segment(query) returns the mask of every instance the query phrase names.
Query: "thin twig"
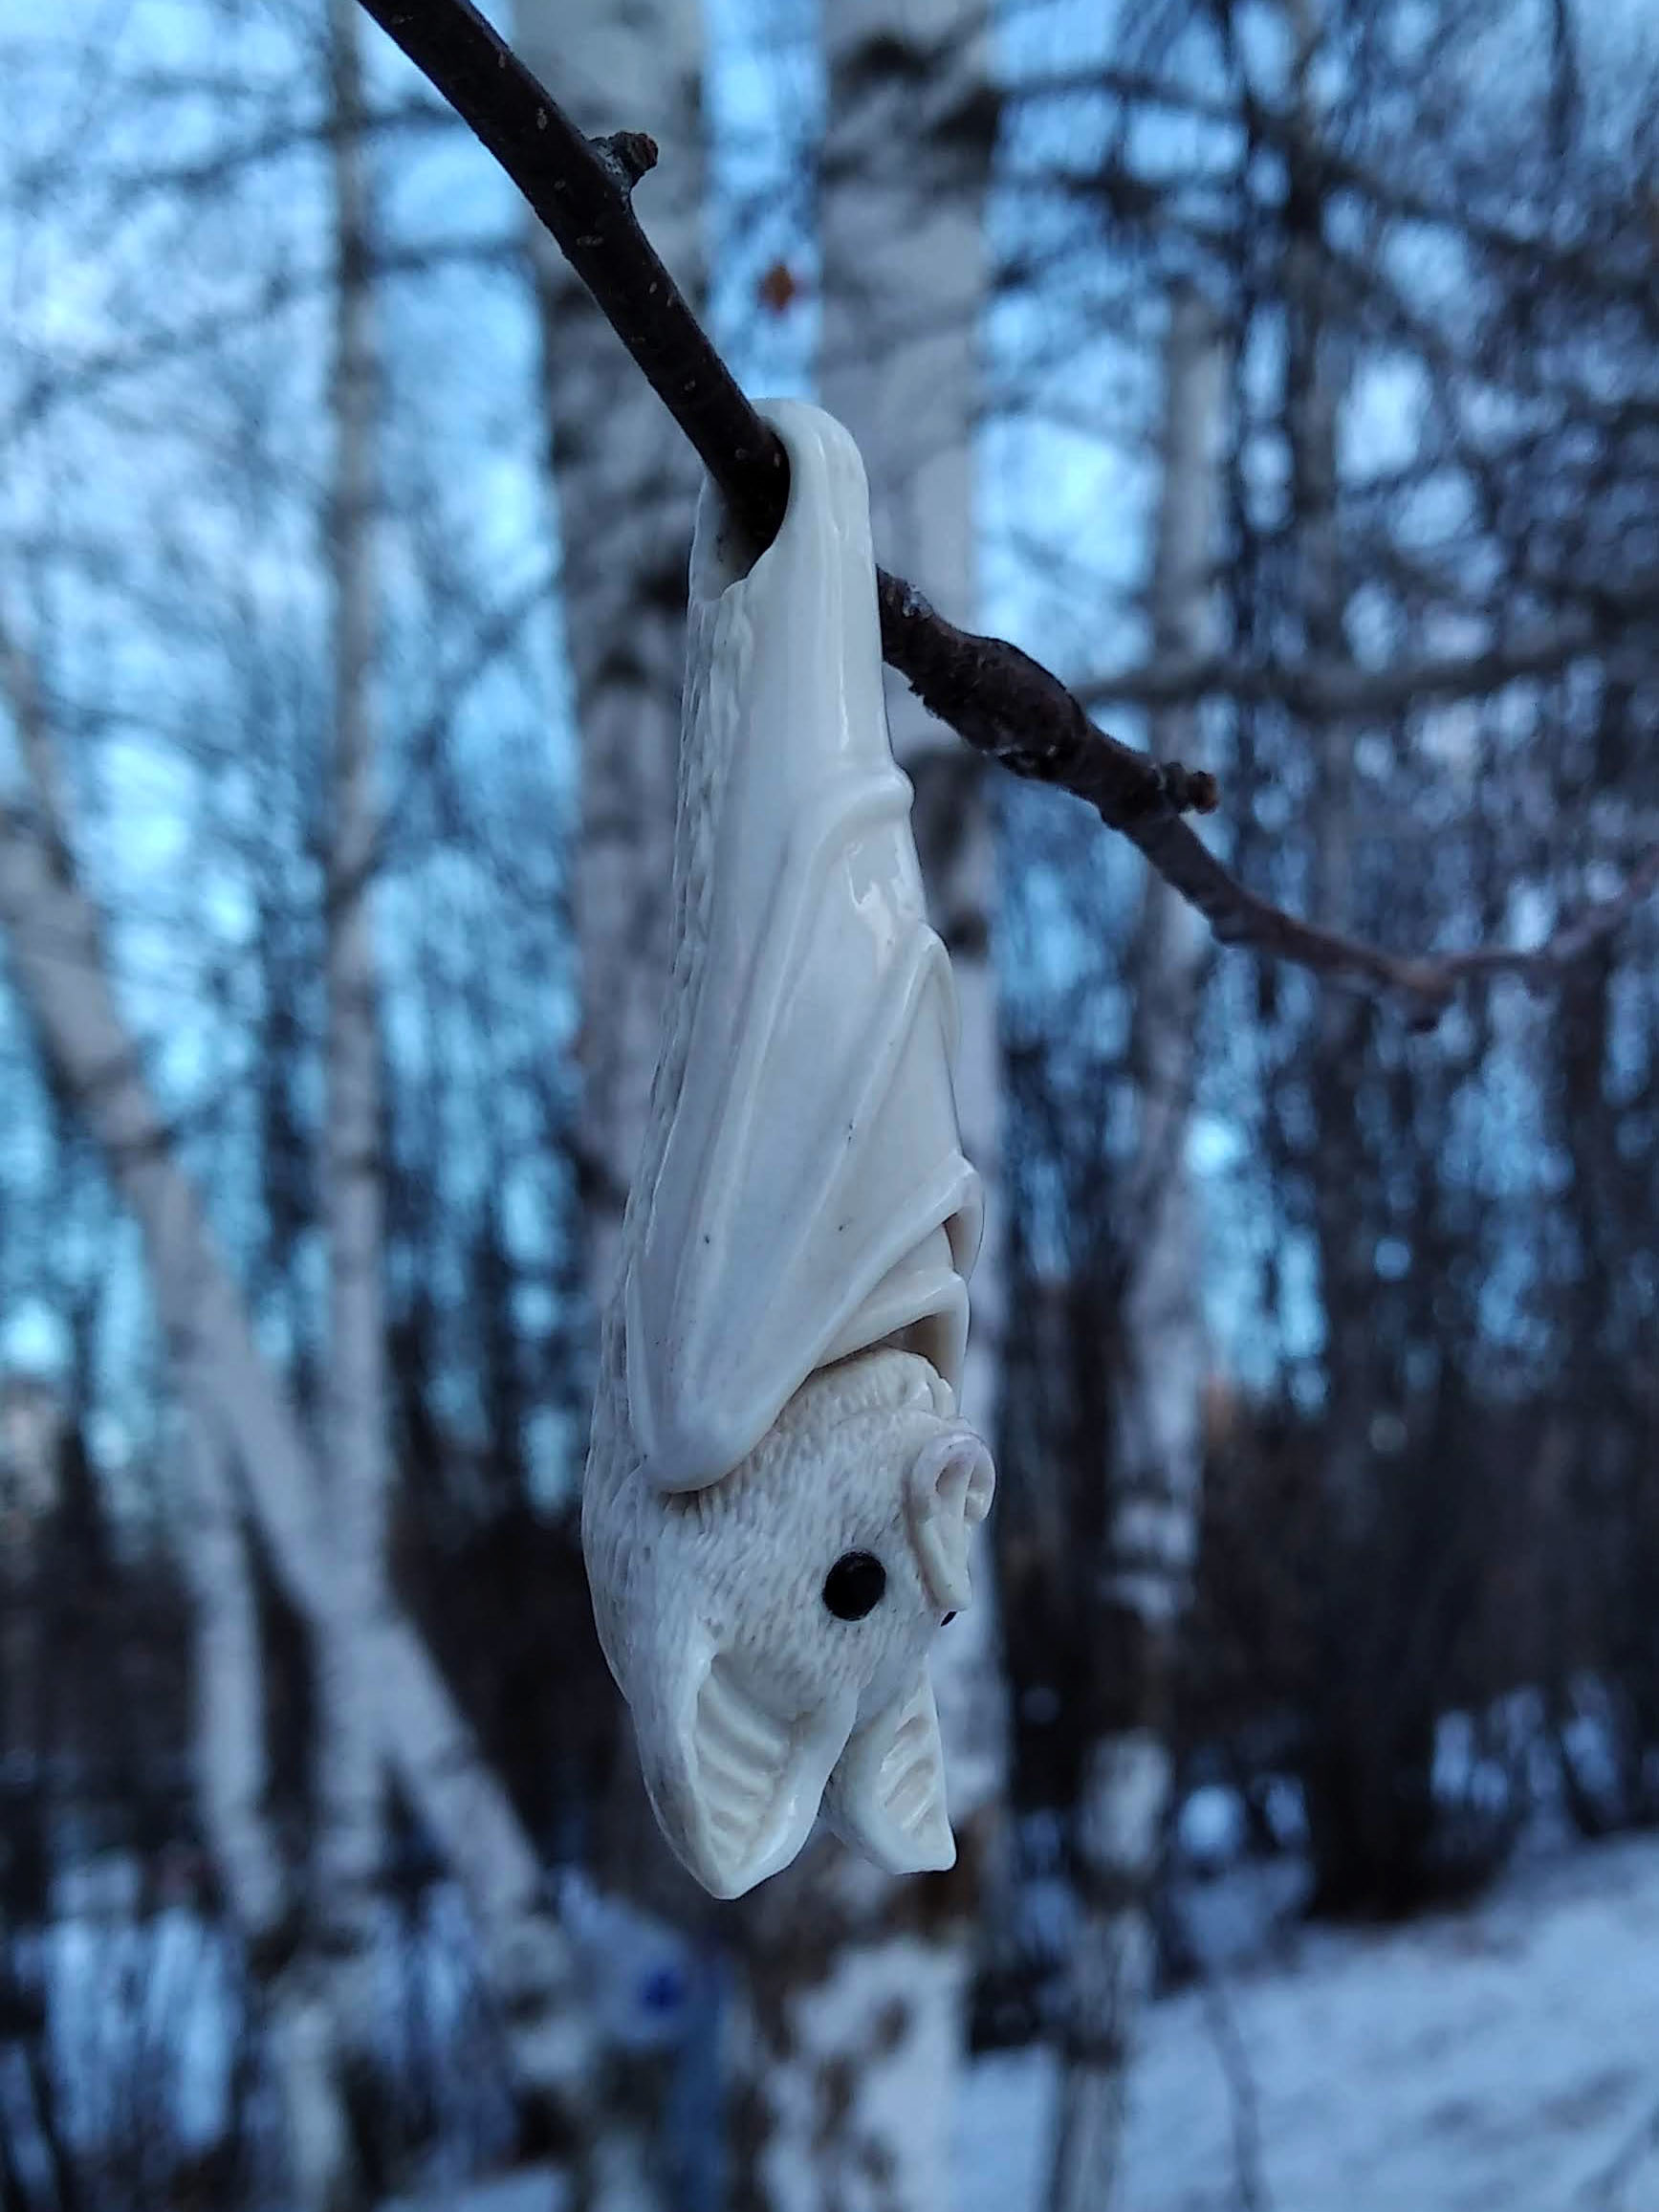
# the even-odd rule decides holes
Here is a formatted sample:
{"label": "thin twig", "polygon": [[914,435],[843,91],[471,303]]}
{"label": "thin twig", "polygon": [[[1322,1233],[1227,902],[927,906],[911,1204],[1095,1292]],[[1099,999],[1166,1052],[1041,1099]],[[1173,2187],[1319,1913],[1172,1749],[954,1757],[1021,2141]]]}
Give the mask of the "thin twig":
{"label": "thin twig", "polygon": [[[1299,965],[1330,980],[1395,998],[1417,1021],[1432,1025],[1465,983],[1510,972],[1544,985],[1619,926],[1659,878],[1659,851],[1634,868],[1625,893],[1568,924],[1540,954],[1487,949],[1440,958],[1407,958],[1299,920],[1247,888],[1214,857],[1181,816],[1214,809],[1220,794],[1212,775],[1155,760],[1103,733],[1061,680],[1015,646],[955,628],[904,580],[877,572],[884,654],[937,717],[1013,773],[1072,792],[1139,847],[1152,866],[1206,918],[1219,940]],[[771,542],[787,505],[788,465],[779,441],[743,393],[634,217],[631,189],[656,162],[656,145],[640,132],[589,141],[469,0],[360,0],[362,4],[492,154],[559,246],[758,546]]]}

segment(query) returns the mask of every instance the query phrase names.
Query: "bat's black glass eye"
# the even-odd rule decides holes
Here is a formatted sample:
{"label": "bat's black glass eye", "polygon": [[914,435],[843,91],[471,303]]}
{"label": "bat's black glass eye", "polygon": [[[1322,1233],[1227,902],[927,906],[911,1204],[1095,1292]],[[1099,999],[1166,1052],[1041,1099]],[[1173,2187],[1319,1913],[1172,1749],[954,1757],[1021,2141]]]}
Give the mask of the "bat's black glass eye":
{"label": "bat's black glass eye", "polygon": [[885,1570],[880,1560],[868,1551],[850,1551],[840,1556],[830,1568],[823,1585],[822,1599],[828,1610],[839,1619],[853,1621],[862,1619],[871,1612],[884,1595],[886,1580]]}

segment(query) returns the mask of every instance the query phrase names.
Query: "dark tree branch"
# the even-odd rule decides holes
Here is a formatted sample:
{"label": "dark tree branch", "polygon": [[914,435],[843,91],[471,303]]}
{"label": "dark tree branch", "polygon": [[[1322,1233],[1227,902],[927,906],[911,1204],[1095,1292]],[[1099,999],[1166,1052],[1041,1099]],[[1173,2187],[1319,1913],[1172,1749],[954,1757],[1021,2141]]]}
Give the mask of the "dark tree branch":
{"label": "dark tree branch", "polygon": [[[1297,963],[1331,980],[1393,996],[1416,1018],[1432,1023],[1465,979],[1516,972],[1541,981],[1606,935],[1659,879],[1659,853],[1633,872],[1624,894],[1584,915],[1536,954],[1489,950],[1437,959],[1408,959],[1299,921],[1238,883],[1181,818],[1183,810],[1212,811],[1219,797],[1213,777],[1157,761],[1102,733],[1062,682],[1015,645],[956,629],[904,580],[877,572],[884,654],[937,717],[1013,773],[1072,792],[1138,846],[1155,869],[1208,920],[1219,940]],[[469,0],[361,0],[361,4],[482,141],[545,225],[757,544],[771,542],[787,503],[787,463],[780,442],[746,398],[638,224],[631,188],[655,163],[656,146],[642,134],[623,132],[594,142],[580,132]]]}
{"label": "dark tree branch", "polygon": [[1488,695],[1520,680],[1559,677],[1577,658],[1595,649],[1595,636],[1587,621],[1563,622],[1510,643],[1459,653],[1418,656],[1369,667],[1351,661],[1279,663],[1215,656],[1184,661],[1168,656],[1091,678],[1078,688],[1091,705],[1113,701],[1150,706],[1190,703],[1205,697],[1224,697],[1239,703],[1277,703],[1312,717],[1388,714],[1431,699],[1465,700]]}

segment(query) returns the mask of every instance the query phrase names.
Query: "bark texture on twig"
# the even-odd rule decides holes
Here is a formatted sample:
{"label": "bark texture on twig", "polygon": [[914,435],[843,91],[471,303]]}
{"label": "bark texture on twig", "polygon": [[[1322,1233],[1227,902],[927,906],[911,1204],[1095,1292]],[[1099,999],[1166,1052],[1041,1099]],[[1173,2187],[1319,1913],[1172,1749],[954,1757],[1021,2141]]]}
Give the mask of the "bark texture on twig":
{"label": "bark texture on twig", "polygon": [[[759,545],[774,536],[787,497],[787,467],[778,443],[743,393],[658,257],[632,211],[631,188],[654,163],[656,147],[639,132],[588,139],[469,0],[364,0],[360,2],[463,119],[525,195]],[[1425,959],[1401,956],[1298,919],[1240,884],[1182,819],[1184,810],[1212,811],[1219,796],[1212,777],[1154,759],[1104,734],[1060,679],[1014,645],[956,629],[903,580],[878,571],[884,654],[935,714],[1013,773],[1073,792],[1137,846],[1159,874],[1207,919],[1219,940],[1301,966],[1332,981],[1390,996],[1422,1021],[1433,1022],[1465,984],[1507,970],[1546,981],[1555,971],[1527,954],[1499,951]],[[1563,937],[1600,942],[1654,884],[1647,863],[1632,874],[1629,898],[1607,902]]]}

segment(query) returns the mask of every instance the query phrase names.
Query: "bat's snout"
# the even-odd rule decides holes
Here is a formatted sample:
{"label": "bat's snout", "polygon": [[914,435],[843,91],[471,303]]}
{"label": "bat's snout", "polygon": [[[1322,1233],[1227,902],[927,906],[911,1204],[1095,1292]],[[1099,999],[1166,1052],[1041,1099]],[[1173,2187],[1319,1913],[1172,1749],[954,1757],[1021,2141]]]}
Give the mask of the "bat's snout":
{"label": "bat's snout", "polygon": [[971,1601],[968,1556],[970,1533],[987,1517],[994,1490],[994,1468],[988,1449],[978,1435],[962,1424],[952,1424],[927,1441],[911,1465],[906,1500],[911,1534],[927,1595],[941,1612],[960,1611]]}

